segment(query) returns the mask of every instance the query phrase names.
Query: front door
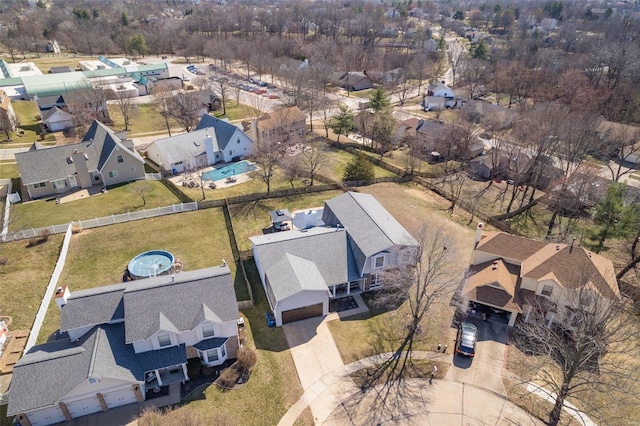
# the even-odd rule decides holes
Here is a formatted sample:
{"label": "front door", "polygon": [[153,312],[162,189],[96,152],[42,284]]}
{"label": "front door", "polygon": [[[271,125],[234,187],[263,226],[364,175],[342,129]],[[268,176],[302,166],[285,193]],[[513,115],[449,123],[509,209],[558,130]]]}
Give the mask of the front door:
{"label": "front door", "polygon": [[68,176],[69,185],[72,187],[77,187],[78,185],[76,178],[74,175],[69,175],[71,176]]}

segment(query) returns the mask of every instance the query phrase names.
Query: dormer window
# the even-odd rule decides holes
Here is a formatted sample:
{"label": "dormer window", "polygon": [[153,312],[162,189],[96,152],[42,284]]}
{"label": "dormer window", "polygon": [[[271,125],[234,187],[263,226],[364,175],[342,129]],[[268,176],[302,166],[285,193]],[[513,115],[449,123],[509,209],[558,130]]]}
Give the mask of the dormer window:
{"label": "dormer window", "polygon": [[374,257],[373,261],[375,269],[384,267],[385,260],[385,256],[383,255],[379,255],[375,257]]}
{"label": "dormer window", "polygon": [[172,345],[170,333],[164,333],[159,335],[158,334],[157,340],[158,338],[158,344],[160,348],[164,348]]}
{"label": "dormer window", "polygon": [[210,323],[206,323],[201,326],[203,338],[205,339],[209,338],[214,337],[215,334],[214,325]]}
{"label": "dormer window", "polygon": [[544,285],[542,289],[541,294],[548,297],[552,295],[553,291],[553,285]]}

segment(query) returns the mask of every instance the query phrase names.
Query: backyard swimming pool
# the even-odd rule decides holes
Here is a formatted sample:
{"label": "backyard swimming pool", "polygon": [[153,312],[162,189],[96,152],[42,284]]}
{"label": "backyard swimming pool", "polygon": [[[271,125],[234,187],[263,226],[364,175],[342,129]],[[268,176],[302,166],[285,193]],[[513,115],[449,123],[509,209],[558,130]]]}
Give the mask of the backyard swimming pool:
{"label": "backyard swimming pool", "polygon": [[203,181],[216,181],[225,179],[225,178],[253,171],[257,169],[257,166],[245,160],[240,162],[232,164],[216,169],[208,171],[203,173]]}

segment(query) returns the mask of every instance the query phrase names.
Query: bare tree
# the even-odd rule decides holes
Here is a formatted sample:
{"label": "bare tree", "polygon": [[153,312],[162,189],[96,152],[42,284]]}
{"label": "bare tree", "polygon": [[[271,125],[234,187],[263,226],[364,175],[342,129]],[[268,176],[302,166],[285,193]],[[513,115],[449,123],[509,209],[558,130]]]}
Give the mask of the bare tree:
{"label": "bare tree", "polygon": [[220,99],[221,104],[223,111],[223,115],[226,115],[226,100],[229,94],[231,87],[229,83],[229,79],[221,75],[213,76],[213,84],[214,90],[216,94]]}
{"label": "bare tree", "polygon": [[635,170],[630,167],[625,167],[625,163],[634,157],[640,157],[640,129],[634,126],[628,126],[611,123],[606,123],[610,128],[603,133],[603,149],[600,154],[611,174],[612,180],[618,182],[623,176],[633,172]]}
{"label": "bare tree", "polygon": [[279,161],[280,153],[278,143],[271,140],[267,140],[256,144],[253,156],[254,160],[259,167],[258,174],[267,187],[267,193],[269,193],[271,188],[271,181],[276,167]]}
{"label": "bare tree", "polygon": [[457,39],[453,41],[448,43],[448,48],[446,53],[450,68],[452,77],[452,85],[455,85],[456,80],[456,76],[463,64],[467,58],[467,55],[462,45]]}
{"label": "bare tree", "polygon": [[314,185],[314,180],[319,173],[326,167],[329,161],[325,148],[320,141],[314,141],[305,146],[301,155],[302,156],[301,160],[305,170],[308,174],[310,181],[310,186]]}
{"label": "bare tree", "polygon": [[171,100],[173,96],[172,92],[170,88],[166,86],[155,86],[153,92],[153,106],[154,110],[160,114],[163,118],[165,122],[166,128],[170,137],[171,135],[171,128],[170,124],[171,110]]}
{"label": "bare tree", "polygon": [[[622,418],[602,418],[602,405],[638,403],[638,395],[628,391],[638,382],[638,371],[634,368],[637,344],[636,328],[633,324],[634,318],[616,293],[603,282],[602,278],[591,277],[585,273],[575,277],[561,290],[565,304],[553,305],[546,297],[532,297],[524,302],[531,306],[531,310],[525,321],[517,322],[513,342],[531,356],[526,357],[526,371],[533,371],[533,377],[526,379],[538,383],[555,397],[553,409],[549,412],[548,425],[556,426],[561,419],[564,405],[570,400],[588,414],[607,424],[619,424]],[[550,308],[554,310],[553,317],[556,321],[549,325]],[[613,270],[604,272],[613,275]]]}
{"label": "bare tree", "polygon": [[381,363],[367,370],[367,375],[363,381],[361,399],[369,392],[375,392],[375,406],[371,408],[371,415],[376,416],[388,410],[393,411],[408,400],[412,392],[409,380],[420,369],[413,361],[414,344],[423,336],[423,328],[428,327],[426,317],[433,306],[446,301],[453,293],[459,282],[457,248],[451,239],[440,229],[427,231],[425,226],[418,239],[418,246],[411,254],[409,262],[396,269],[386,271],[383,275],[384,287],[374,295],[377,304],[395,307],[402,305],[392,327],[385,327],[384,333],[374,343],[376,351],[390,350],[391,355]]}
{"label": "bare tree", "polygon": [[70,113],[73,115],[76,126],[83,126],[89,124],[94,120],[98,120],[104,122],[110,122],[107,106],[107,102],[110,98],[109,91],[102,88],[100,82],[97,82],[95,86],[87,85],[81,85],[76,89],[65,94],[65,102]]}
{"label": "bare tree", "polygon": [[291,156],[281,160],[280,165],[283,171],[288,178],[291,188],[294,188],[294,181],[300,177],[304,169],[304,166],[301,160],[302,160],[300,156]]}
{"label": "bare tree", "polygon": [[129,127],[131,120],[137,112],[137,104],[135,104],[133,97],[125,91],[123,89],[122,91],[118,91],[113,94],[118,110],[122,116],[124,122],[125,130],[129,130]]}
{"label": "bare tree", "polygon": [[190,132],[196,125],[201,116],[203,109],[203,104],[198,93],[190,92],[192,93],[186,92],[174,96],[169,102],[169,114],[185,131]]}

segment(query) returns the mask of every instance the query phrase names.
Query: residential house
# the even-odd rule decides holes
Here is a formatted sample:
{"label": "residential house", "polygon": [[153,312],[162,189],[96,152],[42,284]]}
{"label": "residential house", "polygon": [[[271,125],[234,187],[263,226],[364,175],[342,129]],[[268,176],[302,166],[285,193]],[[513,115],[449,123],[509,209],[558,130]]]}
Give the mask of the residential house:
{"label": "residential house", "polygon": [[423,98],[422,107],[424,111],[439,110],[446,108],[452,108],[461,106],[461,101],[455,97],[454,91],[442,82],[437,82],[428,86],[427,91],[427,95]]}
{"label": "residential house", "polygon": [[306,114],[301,111],[297,106],[281,108],[270,113],[266,114],[250,123],[243,123],[245,130],[253,140],[259,144],[264,143],[279,143],[287,146],[299,143],[303,143],[306,132]]}
{"label": "residential house", "polygon": [[[344,294],[380,289],[383,285],[382,271],[412,262],[418,243],[372,195],[348,192],[325,202],[322,212],[322,225],[251,237],[255,262],[271,308],[276,318],[276,325],[316,316],[328,314],[329,298]],[[304,220],[304,224],[315,222]]]}
{"label": "residential house", "polygon": [[78,188],[88,188],[98,185],[104,188],[113,185],[134,180],[145,179],[144,160],[134,149],[128,149],[119,136],[97,120],[92,123],[87,132],[79,143],[49,147],[35,143],[29,151],[15,155],[23,186],[31,199],[60,194]]}
{"label": "residential house", "polygon": [[343,88],[348,91],[357,91],[369,89],[373,88],[373,83],[367,76],[365,72],[335,72],[331,74],[331,79],[335,85]]}
{"label": "residential house", "polygon": [[43,112],[42,116],[42,120],[44,128],[47,132],[55,132],[64,130],[70,128],[74,128],[73,116],[67,112],[55,106],[50,109]]}
{"label": "residential house", "polygon": [[12,106],[10,97],[2,90],[0,90],[0,130],[5,131],[11,132],[15,131],[17,123],[17,118]]}
{"label": "residential house", "polygon": [[476,231],[469,275],[462,293],[463,307],[481,311],[492,319],[503,321],[512,327],[520,314],[525,322],[540,303],[533,303],[536,298],[549,308],[544,312],[535,312],[543,315],[549,325],[555,321],[566,320],[566,318],[557,318],[558,307],[565,307],[569,302],[566,291],[586,287],[594,291],[598,296],[613,300],[619,298],[620,294],[612,262],[608,259],[579,246],[538,241],[501,232],[483,232],[484,225],[480,223]]}
{"label": "residential house", "polygon": [[215,366],[235,357],[239,346],[237,324],[239,315],[231,274],[227,265],[170,275],[166,275],[74,292],[65,287],[59,288],[55,296],[60,312],[60,339],[31,348],[14,367],[7,414],[15,416],[22,425],[48,425],[129,404],[143,404],[148,397],[167,392],[169,397],[153,399],[156,407],[180,402],[180,383],[188,382],[187,360],[198,357],[203,365]]}
{"label": "residential house", "polygon": [[193,170],[213,164],[235,161],[242,157],[250,156],[253,152],[253,142],[240,128],[226,120],[223,120],[204,114],[195,130],[191,132],[156,140],[147,147],[147,157],[160,166],[163,171],[175,174]]}

